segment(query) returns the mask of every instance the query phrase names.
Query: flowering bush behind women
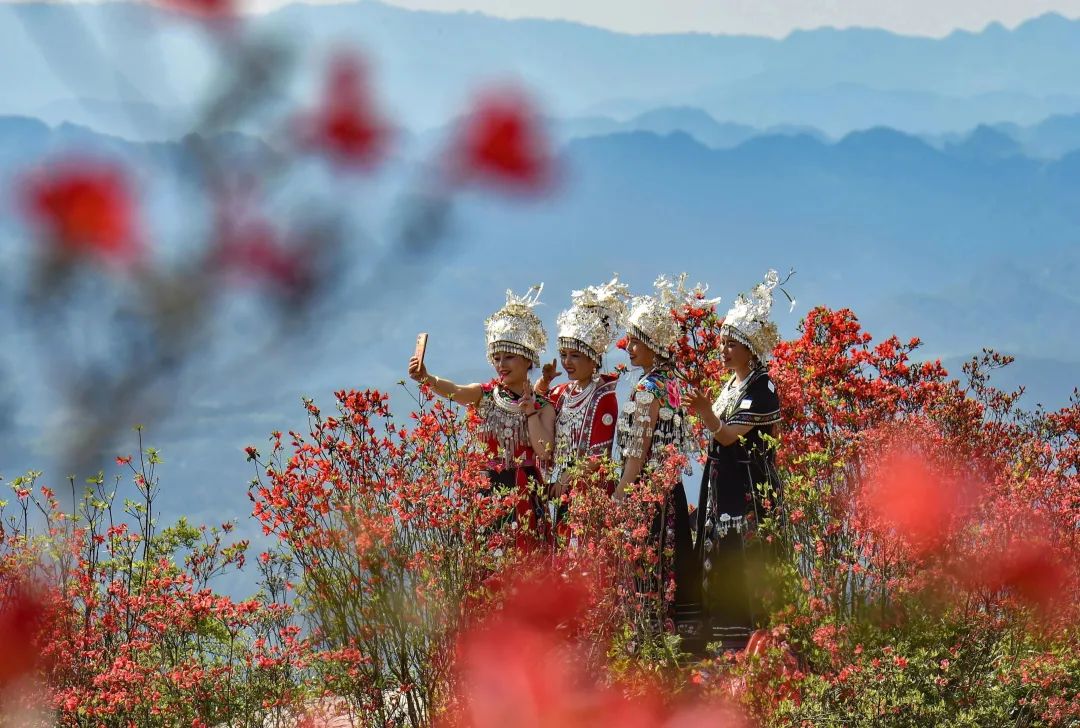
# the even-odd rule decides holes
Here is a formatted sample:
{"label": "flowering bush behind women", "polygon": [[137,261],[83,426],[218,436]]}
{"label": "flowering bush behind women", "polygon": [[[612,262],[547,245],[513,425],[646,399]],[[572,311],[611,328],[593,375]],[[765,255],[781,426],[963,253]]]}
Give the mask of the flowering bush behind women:
{"label": "flowering bush behind women", "polygon": [[[225,544],[230,525],[208,530],[182,523],[160,530],[153,522],[156,452],[144,451],[131,470],[138,499],[116,509],[113,488],[95,478],[76,514],[65,514],[33,477],[18,480],[2,534],[5,644],[19,644],[8,635],[37,635],[32,649],[10,650],[0,663],[6,710],[35,709],[64,725],[261,725],[267,718],[295,722],[305,713],[350,714],[359,725],[716,725],[1067,725],[1080,719],[1077,606],[1080,400],[1056,412],[1019,410],[1015,395],[993,390],[987,376],[1008,359],[988,352],[965,367],[966,383],[950,379],[938,363],[915,363],[918,340],[873,342],[850,311],[813,310],[796,338],[778,345],[769,369],[785,409],[779,448],[785,489],[754,535],[768,543],[771,615],[745,652],[701,660],[687,657],[668,620],[673,584],[654,572],[647,525],[684,464],[677,454],[619,504],[606,494],[615,471],[610,462],[576,478],[561,525],[535,528],[512,517],[517,494],[488,489],[486,456],[471,445],[469,415],[420,393],[409,427],[396,423],[381,392],[339,392],[332,417],[308,401],[309,432],[274,435],[268,456],[248,448],[259,474],[251,489],[255,515],[280,546],[254,561],[264,574],[264,591],[254,600],[234,601],[213,593],[210,581],[224,570],[246,566],[246,543]],[[714,340],[719,319],[707,307],[684,313],[687,347]],[[715,359],[703,344],[695,352],[695,376],[706,388],[719,382]]]}

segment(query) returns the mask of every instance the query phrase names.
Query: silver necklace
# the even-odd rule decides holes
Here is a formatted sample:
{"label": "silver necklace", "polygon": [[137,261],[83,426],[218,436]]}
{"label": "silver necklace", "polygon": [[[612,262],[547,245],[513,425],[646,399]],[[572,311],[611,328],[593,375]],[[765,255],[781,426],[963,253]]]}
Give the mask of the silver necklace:
{"label": "silver necklace", "polygon": [[596,382],[591,381],[586,387],[581,388],[574,383],[576,391],[571,392],[569,386],[565,395],[565,402],[562,409],[575,409],[579,407],[584,403],[588,402],[592,394],[596,387]]}
{"label": "silver necklace", "polygon": [[724,422],[733,414],[731,410],[736,403],[741,400],[746,389],[754,376],[754,371],[752,371],[740,383],[734,375],[726,384],[712,406],[713,413]]}
{"label": "silver necklace", "polygon": [[530,443],[528,433],[526,415],[518,407],[519,398],[512,398],[506,394],[501,386],[497,385],[491,392],[490,402],[492,406],[484,407],[480,412],[482,420],[479,430],[481,434],[494,440],[497,444],[504,464],[508,466],[512,464],[517,450]]}

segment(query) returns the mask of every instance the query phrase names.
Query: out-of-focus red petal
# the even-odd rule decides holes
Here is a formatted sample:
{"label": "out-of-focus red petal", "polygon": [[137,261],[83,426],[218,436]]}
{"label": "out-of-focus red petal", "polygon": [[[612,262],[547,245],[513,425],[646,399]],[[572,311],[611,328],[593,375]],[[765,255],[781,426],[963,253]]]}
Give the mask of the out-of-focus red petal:
{"label": "out-of-focus red petal", "polygon": [[90,160],[65,160],[44,165],[23,178],[20,197],[25,216],[47,236],[58,252],[69,255],[92,255],[112,263],[127,264],[135,262],[142,252],[136,231],[135,207],[126,174],[120,167],[112,163]]}
{"label": "out-of-focus red petal", "polygon": [[552,180],[552,160],[548,141],[540,126],[539,116],[524,94],[513,89],[482,94],[467,119],[456,152],[457,156],[456,165],[458,173],[467,181],[476,180],[485,183],[532,191],[542,188]]}
{"label": "out-of-focus red petal", "polygon": [[229,20],[238,16],[238,8],[235,0],[156,0],[157,5],[170,10],[204,20]]}
{"label": "out-of-focus red petal", "polygon": [[972,489],[929,461],[900,445],[892,445],[879,457],[875,471],[868,481],[865,493],[867,504],[878,525],[902,537],[916,555],[929,554],[942,546],[955,529],[957,517],[965,512],[973,495]]}
{"label": "out-of-focus red petal", "polygon": [[986,560],[982,573],[984,584],[993,589],[1007,589],[1029,605],[1049,614],[1058,606],[1065,595],[1071,593],[1069,587],[1070,573],[1055,555],[1056,551],[1052,546],[1037,539],[1017,539],[1002,553]]}
{"label": "out-of-focus red petal", "polygon": [[12,586],[0,605],[0,688],[32,672],[38,663],[39,649],[37,638],[46,621],[46,606],[36,591],[26,585],[20,584]]}
{"label": "out-of-focus red petal", "polygon": [[376,164],[384,157],[391,135],[390,127],[376,110],[370,92],[365,66],[360,58],[352,54],[338,54],[330,63],[323,96],[318,106],[298,119],[297,128],[300,142],[305,147],[325,154],[337,163],[350,167],[367,168]]}

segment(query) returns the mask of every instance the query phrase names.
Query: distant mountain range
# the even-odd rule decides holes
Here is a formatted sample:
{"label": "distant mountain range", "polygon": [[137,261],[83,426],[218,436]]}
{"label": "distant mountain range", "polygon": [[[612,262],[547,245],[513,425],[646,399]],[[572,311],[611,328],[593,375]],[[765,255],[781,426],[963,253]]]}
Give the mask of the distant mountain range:
{"label": "distant mountain range", "polygon": [[[883,125],[915,133],[938,134],[967,130],[984,123],[1030,126],[1052,115],[1080,113],[1080,23],[1051,13],[1009,30],[995,24],[978,33],[956,32],[942,39],[906,37],[867,29],[797,31],[783,40],[738,36],[680,35],[634,36],[559,21],[501,20],[471,13],[446,14],[405,10],[369,1],[336,5],[291,5],[251,20],[250,36],[288,48],[299,60],[295,73],[283,78],[281,104],[311,96],[327,53],[345,42],[369,52],[381,95],[399,123],[416,130],[442,125],[460,111],[476,85],[515,76],[536,90],[553,117],[611,117],[620,121],[664,107],[694,106],[727,123],[765,129],[778,126],[814,127],[835,138],[852,130]],[[149,5],[112,2],[103,4],[0,3],[0,113],[36,116],[53,123],[68,120],[137,139],[178,137],[215,79],[215,46],[195,24],[175,19]]]}
{"label": "distant mountain range", "polygon": [[[460,248],[458,265],[483,269],[485,258],[506,239],[525,250],[551,250],[551,258],[534,264],[554,281],[566,276],[558,251],[574,246],[577,264],[602,276],[607,269],[636,270],[649,279],[661,269],[700,269],[704,278],[731,288],[769,266],[798,268],[803,301],[853,307],[881,327],[924,336],[936,352],[946,356],[962,355],[988,345],[1019,353],[1080,363],[1080,341],[1072,334],[1080,315],[1080,296],[1073,282],[1080,278],[1080,150],[1054,160],[1032,159],[1005,133],[985,127],[940,149],[915,136],[884,128],[852,133],[837,141],[792,131],[754,136],[728,149],[709,148],[686,133],[618,132],[569,140],[561,152],[564,182],[555,196],[539,206],[509,206],[480,197],[466,199],[469,244]],[[105,135],[70,124],[52,128],[37,120],[0,116],[0,185],[10,187],[14,175],[35,161],[66,150],[95,151],[123,159],[135,169],[149,197],[169,189],[185,176],[188,141],[145,144]],[[225,153],[240,155],[265,148],[265,141],[234,133],[214,140]],[[174,228],[183,211],[161,202],[161,225]],[[660,244],[667,259],[661,264],[652,251]]]}
{"label": "distant mountain range", "polygon": [[[942,357],[955,376],[966,358],[987,346],[1017,355],[1017,363],[996,378],[1004,386],[1026,385],[1025,405],[1061,406],[1080,382],[1080,296],[1074,282],[1080,279],[1080,151],[1049,161],[1018,154],[1000,131],[985,129],[938,149],[920,138],[890,129],[874,129],[833,141],[800,133],[755,136],[727,149],[709,148],[686,133],[623,132],[572,139],[561,150],[562,182],[554,194],[541,202],[515,204],[486,195],[465,195],[455,213],[452,238],[444,240],[419,279],[404,279],[372,300],[367,259],[360,255],[343,275],[343,295],[306,327],[302,341],[256,358],[228,340],[195,376],[182,378],[170,420],[150,422],[146,441],[163,449],[161,512],[166,520],[182,513],[207,523],[247,512],[245,444],[264,442],[269,430],[305,427],[299,396],[308,394],[329,409],[333,391],[347,387],[375,387],[395,392],[417,331],[432,331],[429,359],[433,372],[467,382],[490,375],[483,353],[482,319],[501,303],[504,290],[547,282],[540,313],[551,330],[571,291],[619,272],[637,293],[647,291],[657,273],[687,270],[727,304],[771,267],[798,271],[788,287],[798,301],[792,313],[779,301],[774,312],[785,337],[813,304],[852,308],[874,336],[923,337],[925,358]],[[184,191],[196,184],[189,165],[193,139],[156,143],[134,142],[72,125],[51,127],[35,119],[0,117],[0,189],[11,190],[14,175],[45,156],[72,149],[115,157],[132,166],[155,228],[173,231],[152,239],[167,250],[191,242],[192,208]],[[0,474],[9,479],[30,467],[44,469],[53,485],[63,478],[53,461],[55,394],[41,374],[25,321],[5,297],[0,309]],[[13,219],[0,215],[0,279],[9,280],[27,247]],[[210,140],[223,154],[243,156],[266,142],[233,133]],[[392,188],[416,174],[402,156],[380,175],[378,186]],[[376,232],[394,212],[371,205],[365,212]],[[311,188],[310,170],[301,164],[289,190]],[[258,528],[244,519],[239,533],[258,542]]]}
{"label": "distant mountain range", "polygon": [[[487,376],[481,322],[502,300],[503,291],[546,281],[542,316],[551,330],[571,291],[619,272],[637,293],[647,291],[657,273],[689,270],[727,304],[771,267],[798,271],[788,287],[798,301],[790,313],[779,303],[774,314],[787,337],[810,306],[851,307],[874,336],[923,337],[925,357],[943,357],[952,371],[985,345],[1014,354],[1018,361],[998,378],[1004,386],[1027,385],[1026,404],[1064,405],[1080,374],[1080,73],[1080,23],[1049,14],[1009,31],[998,25],[933,40],[860,29],[800,31],[784,39],[696,35],[630,36],[564,22],[499,20],[475,14],[412,12],[369,1],[342,5],[291,5],[251,21],[249,36],[296,58],[262,120],[207,141],[241,168],[246,155],[274,151],[271,120],[314,97],[326,56],[342,41],[367,50],[381,103],[405,131],[400,151],[362,192],[352,214],[365,216],[374,254],[396,218],[395,195],[420,177],[414,160],[439,140],[477,86],[510,76],[536,91],[559,148],[560,184],[548,199],[520,204],[481,194],[463,194],[436,257],[416,264],[424,275],[376,280],[382,297],[373,296],[369,259],[359,254],[341,275],[345,289],[328,316],[314,319],[300,343],[254,359],[230,339],[198,375],[179,382],[176,410],[168,422],[151,423],[147,442],[164,448],[162,512],[204,522],[246,512],[244,444],[260,443],[270,430],[305,426],[299,395],[313,395],[324,406],[341,387],[395,388],[418,330],[432,331],[429,361],[438,374],[470,382]],[[198,240],[201,198],[188,131],[229,56],[195,24],[176,20],[148,4],[0,3],[0,281],[15,270],[26,253],[24,236],[10,212],[16,174],[42,159],[72,151],[116,157],[133,169],[144,208],[152,212],[150,238],[167,253]],[[44,468],[53,484],[49,422],[57,396],[43,377],[21,309],[4,298],[0,313],[0,475],[9,479],[29,467]],[[328,183],[325,168],[304,164],[286,170],[273,205],[303,206],[306,194]],[[241,532],[258,541],[258,529],[242,521]]]}
{"label": "distant mountain range", "polygon": [[[679,132],[687,134],[705,146],[717,149],[733,148],[753,138],[763,136],[808,136],[823,142],[830,142],[829,135],[811,126],[783,125],[761,129],[743,124],[719,121],[703,110],[692,107],[665,107],[652,110],[622,121],[601,116],[550,120],[556,135],[561,141],[624,132],[645,131],[663,135]],[[1025,156],[1037,159],[1055,159],[1080,149],[1080,114],[1053,115],[1029,127],[1016,124],[981,124],[970,130],[945,134],[913,134],[931,146],[954,156],[985,159]]]}

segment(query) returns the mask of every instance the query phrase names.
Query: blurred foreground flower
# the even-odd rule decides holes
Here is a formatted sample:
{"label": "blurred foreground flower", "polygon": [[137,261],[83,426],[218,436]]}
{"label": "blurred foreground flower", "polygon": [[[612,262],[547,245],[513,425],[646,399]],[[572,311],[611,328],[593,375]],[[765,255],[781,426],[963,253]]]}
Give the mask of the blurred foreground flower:
{"label": "blurred foreground flower", "polygon": [[[38,638],[46,624],[47,609],[36,588],[20,581],[5,584],[0,581],[0,655],[0,692],[26,677],[30,677],[38,665],[40,652]],[[4,576],[2,581],[10,581],[10,576]]]}
{"label": "blurred foreground flower", "polygon": [[1035,609],[1044,617],[1057,616],[1058,609],[1065,608],[1069,612],[1075,612],[1077,605],[1067,603],[1075,589],[1071,582],[1072,574],[1061,561],[1053,545],[1036,537],[1014,539],[1003,552],[985,560],[976,571],[983,585],[992,590],[1006,590],[1023,603]]}
{"label": "blurred foreground flower", "polygon": [[537,191],[550,183],[553,171],[549,144],[540,127],[540,118],[529,100],[519,90],[490,91],[480,96],[461,133],[461,139],[455,149],[454,171],[464,182],[477,181],[496,186],[509,187],[519,191]]}
{"label": "blurred foreground flower", "polygon": [[210,21],[225,20],[230,20],[238,16],[238,8],[235,0],[156,0],[156,4],[160,7],[197,18]]}
{"label": "blurred foreground flower", "polygon": [[354,54],[342,53],[331,59],[323,95],[317,108],[301,117],[297,123],[299,140],[304,147],[324,153],[334,161],[346,167],[359,168],[371,168],[384,157],[390,138],[390,128],[376,111],[371,96],[365,66],[361,59]]}
{"label": "blurred foreground flower", "polygon": [[299,249],[295,250],[285,244],[270,219],[254,214],[243,214],[240,210],[219,209],[216,245],[217,262],[222,273],[243,280],[267,283],[281,292],[293,295],[302,295],[310,291],[315,282],[311,256]]}
{"label": "blurred foreground flower", "polygon": [[[888,442],[866,484],[865,494],[867,505],[881,536],[892,535],[900,537],[911,549],[915,556],[926,556],[941,548],[960,525],[974,500],[970,486],[947,472],[928,458],[917,453],[907,444]],[[885,435],[891,439],[897,435],[890,434]]]}
{"label": "blurred foreground flower", "polygon": [[135,206],[126,174],[118,165],[103,161],[70,159],[46,165],[30,173],[23,179],[20,191],[23,212],[30,222],[46,235],[55,252],[70,257],[85,255],[97,257],[109,263],[127,266],[137,262],[143,252],[137,231]]}
{"label": "blurred foreground flower", "polygon": [[581,577],[554,574],[515,581],[501,610],[462,635],[458,644],[456,667],[458,679],[457,715],[447,724],[459,728],[601,728],[698,727],[737,728],[748,724],[739,712],[722,705],[705,703],[671,707],[654,691],[631,696],[605,678],[603,665],[591,665],[574,629],[593,598],[593,587]]}

